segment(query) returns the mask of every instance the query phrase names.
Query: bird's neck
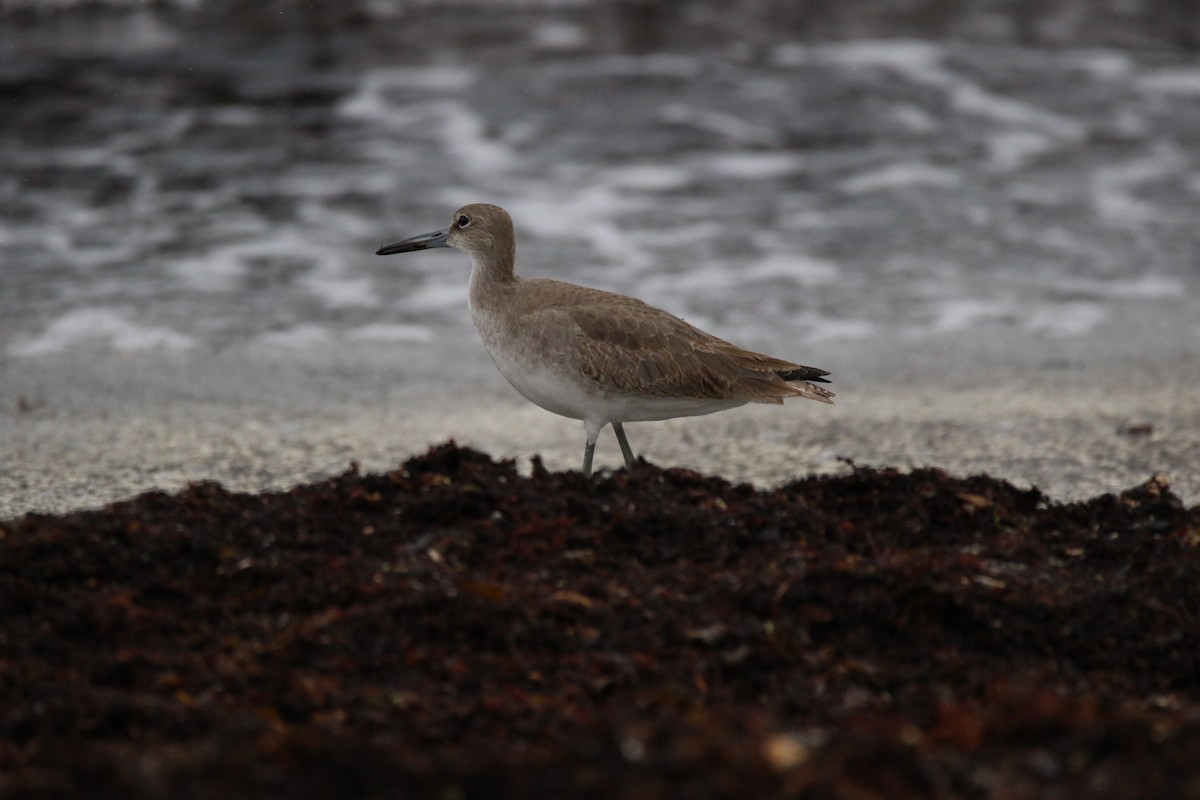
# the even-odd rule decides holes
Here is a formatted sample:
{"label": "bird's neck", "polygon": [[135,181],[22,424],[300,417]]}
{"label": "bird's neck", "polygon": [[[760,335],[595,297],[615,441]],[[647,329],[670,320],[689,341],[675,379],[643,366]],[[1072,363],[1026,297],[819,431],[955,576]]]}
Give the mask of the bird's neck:
{"label": "bird's neck", "polygon": [[485,254],[472,254],[472,270],[470,279],[469,296],[472,309],[493,309],[508,302],[516,288],[518,280],[513,267],[515,254],[513,248],[503,253],[490,252]]}

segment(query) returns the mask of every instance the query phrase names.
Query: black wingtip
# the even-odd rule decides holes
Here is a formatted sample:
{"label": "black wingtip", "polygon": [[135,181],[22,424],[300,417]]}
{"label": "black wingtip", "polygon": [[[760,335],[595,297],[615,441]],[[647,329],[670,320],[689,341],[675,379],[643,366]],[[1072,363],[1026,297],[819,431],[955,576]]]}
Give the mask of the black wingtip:
{"label": "black wingtip", "polygon": [[820,383],[831,383],[831,381],[821,376],[830,375],[829,371],[812,367],[802,366],[796,369],[785,371],[778,371],[776,374],[785,381],[796,381],[801,380]]}

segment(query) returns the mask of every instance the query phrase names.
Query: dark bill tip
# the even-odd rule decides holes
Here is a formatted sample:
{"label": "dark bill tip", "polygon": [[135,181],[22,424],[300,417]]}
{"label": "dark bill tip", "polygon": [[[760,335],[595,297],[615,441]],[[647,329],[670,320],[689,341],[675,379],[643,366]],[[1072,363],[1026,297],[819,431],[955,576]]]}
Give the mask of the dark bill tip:
{"label": "dark bill tip", "polygon": [[448,246],[447,239],[449,234],[448,230],[444,229],[413,237],[382,246],[376,251],[376,255],[388,255]]}

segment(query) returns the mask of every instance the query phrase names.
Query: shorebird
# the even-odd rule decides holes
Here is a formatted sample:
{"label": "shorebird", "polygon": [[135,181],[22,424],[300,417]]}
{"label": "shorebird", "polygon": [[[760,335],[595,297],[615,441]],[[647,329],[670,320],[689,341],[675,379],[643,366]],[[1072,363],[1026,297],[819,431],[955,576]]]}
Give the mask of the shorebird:
{"label": "shorebird", "polygon": [[622,423],[702,415],[754,402],[779,404],[793,396],[832,404],[833,393],[813,383],[828,383],[828,371],[745,350],[707,333],[676,316],[631,297],[551,279],[523,278],[515,274],[515,235],[510,214],[496,205],[470,204],[455,211],[449,227],[382,246],[377,256],[448,247],[465,251],[473,260],[469,286],[469,310],[479,335],[499,371],[521,395],[547,411],[584,422],[586,438],[582,472],[590,476],[597,435],[611,423],[628,469],[636,463]]}

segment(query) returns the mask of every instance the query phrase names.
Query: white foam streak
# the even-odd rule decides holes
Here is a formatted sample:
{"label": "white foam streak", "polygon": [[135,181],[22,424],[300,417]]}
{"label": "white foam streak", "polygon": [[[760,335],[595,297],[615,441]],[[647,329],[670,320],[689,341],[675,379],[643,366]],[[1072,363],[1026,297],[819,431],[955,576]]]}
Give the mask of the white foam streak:
{"label": "white foam streak", "polygon": [[[378,124],[398,131],[433,122],[437,128],[437,136],[443,143],[452,163],[460,164],[466,173],[495,173],[509,168],[515,157],[508,146],[488,136],[486,122],[463,101],[446,97],[468,90],[479,78],[478,70],[455,67],[406,68],[379,69],[369,72],[362,80],[357,91],[339,104],[338,112],[344,116]],[[412,102],[399,102],[388,96],[403,90],[431,94],[435,98]]]}
{"label": "white foam streak", "polygon": [[316,270],[300,280],[300,285],[318,298],[327,306],[333,308],[361,307],[368,308],[378,306],[379,302],[372,283],[368,278],[362,277],[353,278],[345,276],[341,271],[333,272]]}
{"label": "white foam streak", "polygon": [[922,163],[895,163],[879,169],[867,171],[846,179],[839,184],[840,190],[852,194],[862,194],[915,187],[950,188],[957,186],[961,183],[961,176],[955,171]]}
{"label": "white foam streak", "polygon": [[167,272],[188,289],[209,293],[234,291],[240,287],[255,262],[290,260],[307,265],[315,260],[312,238],[285,229],[271,235],[262,235],[251,241],[240,242],[214,247],[201,256],[183,258],[166,266]]}
{"label": "white foam streak", "polygon": [[430,327],[420,325],[391,323],[373,323],[349,329],[344,336],[349,341],[388,343],[430,343],[436,339]]}
{"label": "white foam streak", "polygon": [[760,146],[769,146],[778,143],[778,134],[770,127],[749,122],[736,115],[697,108],[681,104],[670,104],[661,109],[660,116],[664,122],[699,129],[741,144]]}
{"label": "white foam streak", "polygon": [[302,350],[306,350],[331,343],[332,339],[330,331],[324,327],[314,324],[301,324],[285,330],[269,332],[258,337],[258,343],[273,347]]}
{"label": "white foam streak", "polygon": [[1037,132],[1017,130],[1000,132],[988,138],[986,142],[988,150],[988,166],[997,172],[1009,172],[1023,167],[1040,156],[1053,151],[1056,147],[1055,143],[1045,135]]}
{"label": "white foam streak", "polygon": [[668,54],[658,54],[647,56],[635,56],[617,55],[566,61],[556,68],[556,79],[619,78],[623,77],[693,79],[699,74],[702,62],[692,57]]}
{"label": "white foam streak", "polygon": [[778,66],[803,66],[816,63],[837,64],[851,68],[884,68],[910,76],[919,76],[940,68],[942,49],[929,43],[915,40],[896,39],[892,40],[860,40],[855,42],[823,45],[787,44],[776,47],[771,54],[772,61]]}
{"label": "white foam streak", "polygon": [[774,178],[794,173],[803,168],[804,160],[800,157],[789,153],[771,152],[733,152],[706,157],[697,167],[714,175],[745,180],[754,180]]}
{"label": "white foam streak", "polygon": [[1092,174],[1092,203],[1098,214],[1111,223],[1123,226],[1140,227],[1159,217],[1161,213],[1154,204],[1136,197],[1134,193],[1138,185],[1171,176],[1182,166],[1183,158],[1172,146],[1159,145],[1152,155],[1131,160],[1114,166],[1097,168]]}
{"label": "white foam streak", "polygon": [[1112,81],[1127,78],[1133,70],[1133,63],[1127,54],[1110,51],[1090,51],[1084,50],[1072,54],[1070,59],[1076,67],[1083,70],[1096,79]]}
{"label": "white foam streak", "polygon": [[[644,269],[653,263],[650,256],[635,246],[634,237],[616,221],[618,217],[633,214],[647,205],[649,201],[617,192],[611,185],[595,184],[582,189],[564,186],[561,193],[544,192],[538,196],[525,196],[508,200],[507,206],[520,226],[543,237],[586,241],[600,257],[635,271]],[[580,220],[587,220],[587,225],[581,225]]]}
{"label": "white foam streak", "polygon": [[467,304],[468,286],[461,274],[440,279],[432,279],[405,297],[402,302],[402,306],[415,312],[427,312],[431,310],[440,310],[465,308]]}
{"label": "white foam streak", "polygon": [[53,321],[41,334],[8,347],[9,354],[18,357],[35,357],[60,352],[77,345],[93,345],[101,341],[116,352],[128,352],[152,349],[183,350],[193,346],[194,339],[164,327],[137,324],[116,310],[104,308],[79,308],[70,311]]}
{"label": "white foam streak", "polygon": [[1053,307],[1046,307],[1035,309],[1023,321],[1022,327],[1028,332],[1060,337],[1081,336],[1090,332],[1104,321],[1108,315],[1099,304],[1085,302],[1056,303]]}
{"label": "white foam streak", "polygon": [[801,255],[790,255],[782,253],[776,253],[748,263],[738,269],[739,282],[744,283],[781,279],[807,287],[833,284],[839,277],[841,272],[837,264],[833,262]]}
{"label": "white foam streak", "polygon": [[590,38],[587,31],[583,26],[565,22],[549,21],[539,24],[534,29],[531,37],[533,45],[544,50],[575,50],[584,46]]}
{"label": "white foam streak", "polygon": [[1098,298],[1118,300],[1159,300],[1180,299],[1186,296],[1187,288],[1183,281],[1177,278],[1153,274],[1147,274],[1131,279],[1110,279],[1096,280],[1064,279],[1054,282],[1053,287],[1059,291]]}
{"label": "white foam streak", "polygon": [[440,94],[461,92],[471,87],[478,80],[478,71],[470,68],[445,66],[441,67],[394,67],[373,69],[364,74],[356,92],[344,99],[337,109],[345,116],[371,119],[389,116],[387,110],[391,104],[385,97],[386,93],[407,90]]}
{"label": "white foam streak", "polygon": [[442,137],[446,144],[452,163],[460,164],[463,172],[468,175],[484,172],[496,173],[507,170],[515,160],[513,152],[508,146],[487,136],[485,123],[482,117],[468,109],[464,104],[447,102],[436,105],[436,110],[440,117]]}
{"label": "white foam streak", "polygon": [[1001,122],[1031,127],[1069,141],[1079,141],[1086,133],[1086,126],[1075,119],[988,91],[949,69],[943,64],[945,51],[942,46],[920,41],[904,40],[865,40],[851,43],[814,46],[799,44],[782,45],[773,51],[773,61],[780,66],[803,66],[813,64],[834,64],[850,69],[885,69],[915,83],[942,89],[947,93],[952,107],[961,112]]}
{"label": "white foam streak", "polygon": [[835,342],[840,343],[867,339],[879,334],[879,326],[872,321],[861,319],[852,319],[815,314],[805,314],[796,317],[805,327],[804,342],[809,343]]}
{"label": "white foam streak", "polygon": [[681,167],[657,164],[633,164],[613,168],[606,174],[607,182],[612,186],[631,190],[655,192],[680,189],[692,181],[693,176],[690,170]]}
{"label": "white foam streak", "polygon": [[1195,97],[1200,96],[1200,68],[1177,68],[1158,70],[1138,78],[1137,85],[1142,91],[1189,97]]}
{"label": "white foam streak", "polygon": [[1010,300],[961,299],[943,301],[937,310],[934,320],[929,327],[932,332],[942,334],[968,330],[984,323],[1011,321],[1017,318],[1016,309]]}
{"label": "white foam streak", "polygon": [[951,103],[957,110],[1001,122],[1034,128],[1068,141],[1079,141],[1086,135],[1087,126],[1075,119],[987,91],[975,85],[961,82],[951,90]]}

